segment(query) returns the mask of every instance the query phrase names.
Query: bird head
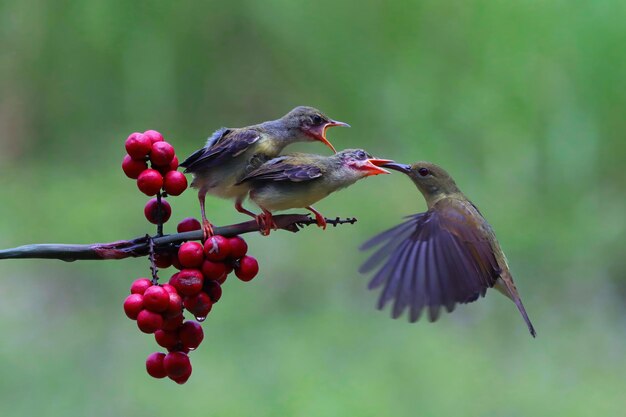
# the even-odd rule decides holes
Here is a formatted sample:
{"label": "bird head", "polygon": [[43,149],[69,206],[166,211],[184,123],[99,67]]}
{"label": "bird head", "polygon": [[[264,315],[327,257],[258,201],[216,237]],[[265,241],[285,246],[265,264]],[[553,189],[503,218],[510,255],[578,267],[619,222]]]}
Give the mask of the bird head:
{"label": "bird head", "polygon": [[402,172],[409,176],[427,200],[437,195],[448,195],[455,194],[460,192],[454,180],[444,169],[437,165],[429,162],[422,161],[416,162],[411,165],[392,162],[382,165],[386,168]]}
{"label": "bird head", "polygon": [[314,108],[305,106],[298,106],[285,115],[283,119],[288,128],[298,130],[300,134],[310,140],[316,140],[322,142],[336,153],[336,151],[332,144],[326,138],[326,130],[330,127],[336,126],[347,127],[351,127],[347,123],[336,121],[329,118],[320,111]]}
{"label": "bird head", "polygon": [[357,179],[369,176],[383,174],[389,174],[390,172],[380,166],[393,163],[391,160],[375,158],[364,150],[360,149],[347,149],[337,153],[334,157],[340,161],[342,169],[347,176],[354,177]]}

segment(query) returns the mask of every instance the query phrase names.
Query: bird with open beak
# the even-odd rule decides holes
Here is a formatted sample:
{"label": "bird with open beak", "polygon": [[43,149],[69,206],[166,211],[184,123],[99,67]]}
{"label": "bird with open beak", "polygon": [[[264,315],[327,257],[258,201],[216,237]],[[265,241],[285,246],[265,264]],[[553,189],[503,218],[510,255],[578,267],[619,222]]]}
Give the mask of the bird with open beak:
{"label": "bird with open beak", "polygon": [[523,305],[509,269],[508,263],[492,229],[476,207],[459,189],[450,175],[440,167],[428,162],[418,162],[411,165],[388,163],[384,167],[405,173],[415,184],[426,200],[428,211],[410,216],[409,220],[374,237],[362,246],[363,250],[379,247],[359,270],[365,273],[379,267],[369,285],[370,290],[383,286],[377,308],[382,309],[388,302],[393,301],[392,317],[397,319],[408,307],[410,322],[418,321],[423,310],[427,308],[430,321],[434,321],[439,317],[441,306],[451,313],[457,303],[470,303],[485,295],[487,289],[494,287],[515,303],[534,338],[536,333]]}
{"label": "bird with open beak", "polygon": [[324,156],[313,154],[296,153],[280,156],[267,162],[255,170],[249,173],[241,180],[241,184],[247,184],[250,188],[249,196],[264,212],[256,217],[263,235],[268,235],[271,228],[277,229],[272,219],[272,212],[294,208],[305,208],[314,213],[317,225],[326,229],[326,220],[312,205],[336,191],[349,186],[361,179],[369,176],[390,173],[380,166],[392,162],[391,160],[374,158],[365,151],[360,149],[347,149],[330,156]]}
{"label": "bird with open beak", "polygon": [[204,147],[195,152],[179,165],[185,168],[185,173],[192,173],[194,177],[191,186],[197,189],[200,203],[203,228],[205,238],[213,234],[212,227],[206,216],[205,209],[205,196],[209,194],[228,199],[234,199],[236,211],[254,216],[255,214],[245,209],[242,204],[249,191],[248,184],[239,182],[244,176],[267,161],[279,155],[286,146],[295,142],[320,141],[336,153],[335,149],[326,137],[326,131],[329,127],[338,126],[350,127],[348,124],[330,119],[317,109],[300,105],[279,119],[241,128],[222,128],[213,133]]}

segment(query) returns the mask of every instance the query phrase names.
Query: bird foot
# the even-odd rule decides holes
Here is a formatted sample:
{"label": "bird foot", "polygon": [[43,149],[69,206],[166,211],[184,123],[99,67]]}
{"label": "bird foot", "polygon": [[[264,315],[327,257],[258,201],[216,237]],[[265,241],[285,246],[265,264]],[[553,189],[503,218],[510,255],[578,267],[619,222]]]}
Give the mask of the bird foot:
{"label": "bird foot", "polygon": [[324,217],[319,213],[315,213],[315,217],[317,226],[325,230],[327,226],[327,223]]}
{"label": "bird foot", "polygon": [[257,215],[256,214],[255,219],[259,228],[259,232],[264,236],[268,236],[270,233],[270,228],[268,227],[267,226],[264,212],[261,214]]}
{"label": "bird foot", "polygon": [[203,241],[205,241],[214,235],[214,232],[213,227],[209,221],[205,219],[202,224],[203,236]]}

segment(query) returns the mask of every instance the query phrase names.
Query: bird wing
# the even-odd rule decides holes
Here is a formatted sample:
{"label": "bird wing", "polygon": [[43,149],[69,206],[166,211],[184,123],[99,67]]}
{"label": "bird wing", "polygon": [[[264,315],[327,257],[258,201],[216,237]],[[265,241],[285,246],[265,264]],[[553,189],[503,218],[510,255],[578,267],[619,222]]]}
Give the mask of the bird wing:
{"label": "bird wing", "polygon": [[265,163],[258,168],[247,174],[240,182],[241,183],[248,181],[280,181],[301,182],[310,181],[323,175],[321,168],[312,164],[304,164],[290,156],[282,156],[273,159]]}
{"label": "bird wing", "polygon": [[260,133],[254,129],[236,130],[221,128],[214,133],[208,140],[205,146],[195,152],[179,165],[186,168],[184,172],[194,172],[200,169],[206,169],[222,163],[226,159],[235,157],[246,151],[250,146],[258,141],[261,137]]}
{"label": "bird wing", "polygon": [[378,268],[368,287],[372,289],[384,286],[377,305],[380,310],[393,299],[392,317],[397,318],[409,307],[409,319],[412,323],[418,320],[424,308],[428,308],[429,320],[434,322],[438,317],[442,306],[451,312],[457,303],[469,303],[485,295],[486,290],[494,285],[500,274],[500,269],[488,238],[467,213],[472,208],[460,203],[445,203],[441,200],[436,209],[410,216],[407,221],[376,236],[361,246],[362,250],[379,247],[360,268],[360,272],[366,273]]}

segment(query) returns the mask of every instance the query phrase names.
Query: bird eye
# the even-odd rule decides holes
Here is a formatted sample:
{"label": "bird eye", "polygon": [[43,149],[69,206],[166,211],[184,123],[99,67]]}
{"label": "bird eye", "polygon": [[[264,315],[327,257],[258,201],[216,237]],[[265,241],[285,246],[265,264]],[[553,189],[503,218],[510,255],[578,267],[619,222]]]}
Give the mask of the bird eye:
{"label": "bird eye", "polygon": [[321,116],[319,115],[313,115],[311,119],[313,125],[318,125],[322,124],[323,120]]}
{"label": "bird eye", "polygon": [[363,151],[362,150],[357,152],[356,156],[358,160],[365,160],[367,158],[367,154]]}
{"label": "bird eye", "polygon": [[430,173],[430,171],[426,168],[419,168],[418,171],[419,175],[423,177],[425,177],[429,175]]}

